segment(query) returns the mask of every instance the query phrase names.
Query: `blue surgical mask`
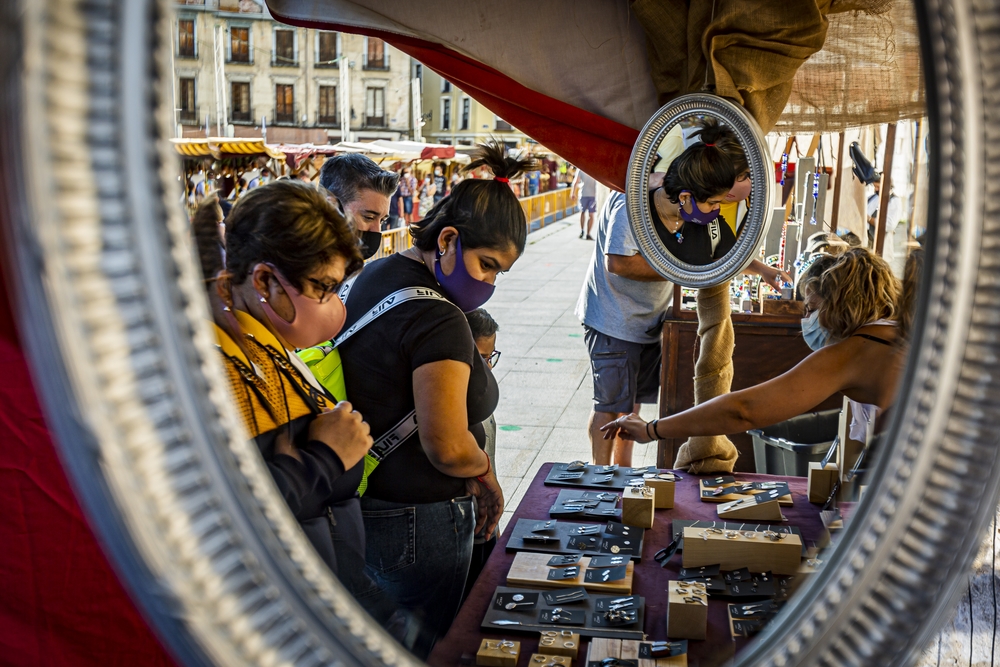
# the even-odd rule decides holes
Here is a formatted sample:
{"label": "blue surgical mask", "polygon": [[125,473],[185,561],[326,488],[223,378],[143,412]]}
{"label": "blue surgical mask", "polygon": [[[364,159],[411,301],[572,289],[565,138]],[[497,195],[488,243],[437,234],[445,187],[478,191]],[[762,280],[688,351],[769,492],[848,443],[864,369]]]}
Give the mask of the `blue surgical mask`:
{"label": "blue surgical mask", "polygon": [[808,347],[814,351],[818,351],[827,345],[831,337],[830,332],[821,325],[818,318],[820,311],[814,311],[807,317],[801,319],[801,325],[803,334],[803,338]]}
{"label": "blue surgical mask", "polygon": [[712,210],[706,213],[699,208],[693,194],[687,191],[682,191],[682,193],[691,194],[690,205],[692,209],[690,213],[686,211],[683,205],[680,206],[680,217],[686,222],[690,222],[701,225],[708,225],[718,218],[719,214],[719,210]]}

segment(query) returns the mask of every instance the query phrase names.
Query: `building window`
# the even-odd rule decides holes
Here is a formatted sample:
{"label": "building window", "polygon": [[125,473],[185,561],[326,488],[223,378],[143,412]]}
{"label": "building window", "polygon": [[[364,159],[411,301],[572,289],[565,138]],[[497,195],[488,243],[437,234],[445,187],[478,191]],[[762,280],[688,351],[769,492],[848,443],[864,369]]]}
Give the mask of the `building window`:
{"label": "building window", "polygon": [[364,69],[379,70],[383,70],[388,69],[388,58],[385,51],[385,43],[380,39],[368,37],[365,38],[366,46],[364,65]]}
{"label": "building window", "polygon": [[195,92],[195,78],[179,78],[179,85],[178,98],[180,122],[187,124],[198,124],[198,119]]}
{"label": "building window", "polygon": [[250,63],[250,31],[249,27],[230,27],[230,62]]}
{"label": "building window", "polygon": [[451,82],[443,78],[441,80],[441,93],[451,93]]}
{"label": "building window", "polygon": [[178,56],[192,58],[196,57],[195,22],[193,19],[180,19],[178,22]]}
{"label": "building window", "polygon": [[365,125],[371,127],[386,127],[385,108],[385,89],[381,87],[370,87],[366,89],[366,102]]}
{"label": "building window", "polygon": [[318,45],[317,60],[316,67],[336,67],[338,63],[336,61],[339,56],[339,33],[322,31],[317,34]]}
{"label": "building window", "polygon": [[295,46],[295,31],[287,29],[274,29],[274,65],[279,66],[297,66],[297,60]]}
{"label": "building window", "polygon": [[294,93],[294,89],[293,85],[276,84],[275,123],[291,124],[295,124]]}
{"label": "building window", "polygon": [[500,131],[512,131],[513,129],[511,125],[498,117],[495,117],[495,130]]}
{"label": "building window", "polygon": [[324,125],[334,125],[338,124],[338,110],[336,90],[336,86],[325,86],[321,85],[319,88],[319,106],[318,123]]}
{"label": "building window", "polygon": [[468,98],[462,98],[461,121],[460,130],[469,130],[471,104],[471,100]]}
{"label": "building window", "polygon": [[451,99],[441,99],[442,106],[441,119],[441,130],[451,130]]}
{"label": "building window", "polygon": [[250,103],[250,84],[247,82],[232,82],[230,94],[231,110],[231,121],[235,123],[238,122],[251,122],[252,118]]}

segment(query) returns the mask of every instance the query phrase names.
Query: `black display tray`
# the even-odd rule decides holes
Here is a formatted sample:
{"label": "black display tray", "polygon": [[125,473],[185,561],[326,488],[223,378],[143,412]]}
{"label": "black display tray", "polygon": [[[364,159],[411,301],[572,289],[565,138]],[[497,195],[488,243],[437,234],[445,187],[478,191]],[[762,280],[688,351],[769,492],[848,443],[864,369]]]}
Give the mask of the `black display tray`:
{"label": "black display tray", "polygon": [[[482,630],[494,633],[521,632],[534,633],[555,630],[571,630],[578,633],[583,637],[592,637],[638,640],[644,640],[644,598],[636,596],[605,594],[596,595],[591,592],[585,601],[561,606],[567,611],[585,611],[583,625],[550,624],[538,622],[542,612],[554,609],[555,605],[547,604],[542,594],[547,591],[534,589],[498,586],[490,600],[490,605],[481,625]],[[627,626],[617,627],[595,627],[592,622],[599,602],[620,599],[634,596],[638,601],[638,612],[636,622]],[[528,599],[537,594],[537,601],[535,606],[522,611],[499,610],[495,608],[494,602],[500,594],[511,595],[515,593],[521,593]],[[506,620],[519,621],[521,625],[494,625],[493,621]]]}
{"label": "black display tray", "polygon": [[[619,506],[620,495],[609,491],[592,491],[564,489],[560,491],[556,500],[550,509],[550,517],[560,519],[580,519],[596,521],[605,521],[612,520],[621,522],[621,510]],[[597,502],[597,507],[585,509],[579,512],[571,513],[559,510],[565,502],[582,499],[591,502]],[[605,495],[613,496],[612,500],[603,500],[598,497]]]}
{"label": "black display tray", "polygon": [[[507,552],[526,551],[560,554],[608,555],[627,555],[638,563],[641,559],[645,530],[613,522],[598,524],[582,522],[547,520],[553,524],[553,529],[542,534],[557,538],[551,542],[539,543],[525,542],[524,537],[531,534],[534,526],[546,522],[533,519],[520,519],[511,531],[506,546]],[[573,532],[579,526],[597,526],[601,529],[594,535],[578,535]],[[570,545],[571,538],[577,541],[584,537],[584,542],[595,544],[594,548],[580,549]],[[612,550],[606,540],[619,545],[619,550]],[[629,533],[624,540],[619,533],[623,530]],[[623,543],[627,539],[629,545]]]}
{"label": "black display tray", "polygon": [[[654,467],[630,468],[624,468],[620,467],[609,473],[599,473],[595,471],[603,466],[587,465],[583,471],[583,475],[579,479],[565,480],[556,479],[561,475],[566,474],[569,463],[554,463],[546,477],[544,484],[551,486],[580,487],[589,488],[622,490],[627,486],[629,480],[642,478],[643,474],[648,473],[667,472]],[[597,481],[609,475],[610,479],[606,481]]]}

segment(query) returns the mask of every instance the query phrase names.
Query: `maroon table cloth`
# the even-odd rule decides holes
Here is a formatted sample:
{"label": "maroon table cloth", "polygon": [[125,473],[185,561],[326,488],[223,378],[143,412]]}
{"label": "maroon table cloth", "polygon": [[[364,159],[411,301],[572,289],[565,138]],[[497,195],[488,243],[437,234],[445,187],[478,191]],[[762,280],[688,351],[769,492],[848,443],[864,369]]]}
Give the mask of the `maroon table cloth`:
{"label": "maroon table cloth", "polygon": [[[428,659],[430,665],[437,667],[474,664],[475,655],[483,638],[509,638],[522,642],[518,667],[527,667],[531,654],[537,650],[538,634],[506,631],[485,632],[479,629],[496,587],[504,584],[515,554],[506,552],[507,538],[519,519],[547,519],[549,510],[563,487],[544,485],[544,480],[553,463],[546,463],[541,466],[497,546],[446,636],[437,644]],[[644,596],[646,605],[644,631],[651,641],[667,639],[665,619],[668,581],[678,579],[682,558],[680,552],[673,556],[665,568],[653,560],[653,555],[672,541],[672,520],[718,520],[717,504],[702,502],[699,497],[699,477],[681,472],[682,480],[675,485],[674,509],[656,509],[654,527],[646,532],[641,562],[635,565],[633,594]],[[689,641],[689,664],[706,666],[723,664],[751,640],[745,638],[731,639],[726,605],[737,600],[711,597],[709,604],[707,641]],[[737,481],[787,481],[793,497],[793,506],[781,507],[787,522],[747,522],[799,527],[807,547],[817,541],[823,530],[818,506],[807,502],[807,478],[738,473]],[[589,642],[584,640],[578,660],[583,660]]]}

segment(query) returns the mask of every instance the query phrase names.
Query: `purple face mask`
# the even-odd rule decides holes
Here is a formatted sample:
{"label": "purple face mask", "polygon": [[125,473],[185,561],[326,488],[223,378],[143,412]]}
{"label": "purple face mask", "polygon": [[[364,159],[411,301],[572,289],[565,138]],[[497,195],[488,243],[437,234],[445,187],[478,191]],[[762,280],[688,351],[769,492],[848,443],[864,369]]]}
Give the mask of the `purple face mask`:
{"label": "purple face mask", "polygon": [[447,297],[464,312],[470,312],[477,309],[489,300],[494,292],[495,286],[486,282],[473,278],[468,272],[465,265],[460,237],[456,241],[456,250],[455,267],[449,276],[442,272],[440,260],[442,254],[438,250],[434,269],[436,277]]}
{"label": "purple face mask", "polygon": [[702,225],[708,225],[718,218],[719,210],[713,210],[707,213],[701,211],[697,204],[692,193],[685,191],[681,192],[691,194],[691,199],[690,204],[692,208],[692,212],[688,213],[682,204],[680,207],[680,216],[684,221]]}

